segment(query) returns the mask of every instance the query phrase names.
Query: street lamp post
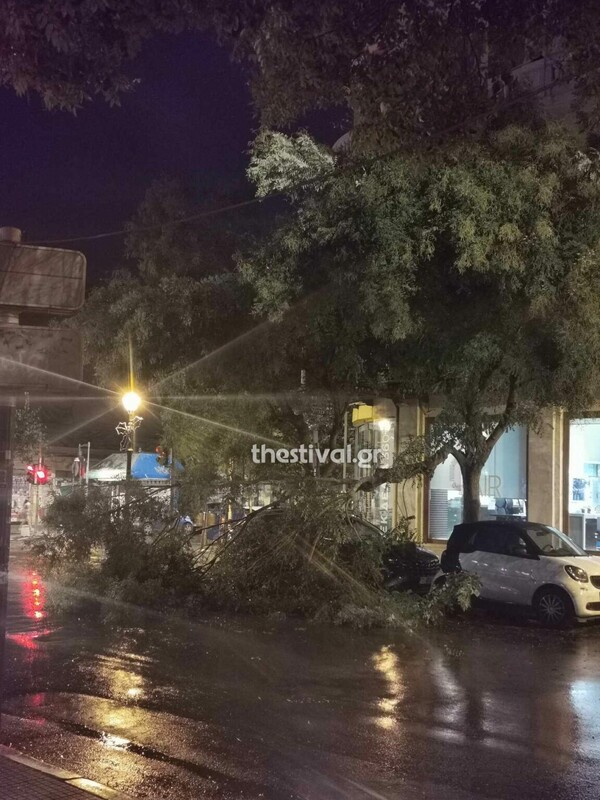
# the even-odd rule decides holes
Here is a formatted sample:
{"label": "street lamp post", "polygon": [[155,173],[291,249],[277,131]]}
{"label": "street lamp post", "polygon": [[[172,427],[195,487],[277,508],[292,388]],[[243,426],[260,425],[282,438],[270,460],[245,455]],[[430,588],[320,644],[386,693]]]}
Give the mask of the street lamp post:
{"label": "street lamp post", "polygon": [[132,472],[132,458],[135,446],[135,431],[142,419],[134,414],[141,405],[141,397],[132,389],[123,396],[122,401],[124,407],[128,414],[128,422],[126,425],[127,449],[126,472],[126,481],[131,480]]}

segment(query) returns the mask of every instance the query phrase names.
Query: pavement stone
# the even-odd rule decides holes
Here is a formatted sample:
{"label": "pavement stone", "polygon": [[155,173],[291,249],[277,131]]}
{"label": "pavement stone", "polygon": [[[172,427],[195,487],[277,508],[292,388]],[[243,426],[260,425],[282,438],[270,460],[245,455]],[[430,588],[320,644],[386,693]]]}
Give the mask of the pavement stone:
{"label": "pavement stone", "polygon": [[123,795],[107,787],[64,770],[56,769],[0,745],[0,800],[91,800],[92,796],[106,800],[128,800]]}
{"label": "pavement stone", "polygon": [[0,757],[0,800],[89,800],[90,795],[53,776],[35,770],[22,764],[10,760],[4,757]]}

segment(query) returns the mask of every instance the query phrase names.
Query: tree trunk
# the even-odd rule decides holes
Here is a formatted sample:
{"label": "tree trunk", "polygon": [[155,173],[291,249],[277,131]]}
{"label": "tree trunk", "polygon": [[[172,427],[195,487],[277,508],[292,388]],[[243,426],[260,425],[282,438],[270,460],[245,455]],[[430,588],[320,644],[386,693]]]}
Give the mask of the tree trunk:
{"label": "tree trunk", "polygon": [[480,516],[480,480],[482,468],[474,465],[467,462],[461,465],[461,470],[463,481],[463,522],[474,522],[479,520]]}

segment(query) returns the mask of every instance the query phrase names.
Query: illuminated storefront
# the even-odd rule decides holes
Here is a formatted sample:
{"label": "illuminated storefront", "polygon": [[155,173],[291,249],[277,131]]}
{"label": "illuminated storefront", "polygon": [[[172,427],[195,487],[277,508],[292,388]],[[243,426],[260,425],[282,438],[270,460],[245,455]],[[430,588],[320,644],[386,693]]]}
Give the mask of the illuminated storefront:
{"label": "illuminated storefront", "polygon": [[[561,528],[586,550],[599,550],[600,534],[600,410],[592,411],[586,416],[571,420],[559,409],[545,411],[535,429],[518,426],[504,433],[494,448],[483,469],[480,484],[481,518],[524,518]],[[454,525],[462,521],[463,495],[462,479],[458,463],[451,457],[437,468],[429,481],[409,481],[404,484],[384,484],[373,491],[358,493],[357,511],[384,529],[390,529],[404,516],[411,516],[417,536],[423,540],[444,542],[449,536]],[[359,404],[352,409],[353,454],[362,448],[382,449],[379,466],[390,467],[395,456],[412,437],[424,436],[433,414],[424,410],[416,400],[396,406],[389,400],[379,400],[369,404]],[[354,466],[354,477],[360,479],[371,475],[374,468]]]}
{"label": "illuminated storefront", "polygon": [[[352,423],[354,430],[354,439],[353,452],[355,457],[361,450],[379,451],[376,466],[387,468],[392,466],[396,450],[396,407],[391,400],[381,399],[372,405],[360,404],[352,410]],[[358,496],[358,510],[364,517],[384,530],[391,530],[396,522],[394,503],[396,488],[394,484],[385,483],[370,492],[361,492]],[[355,460],[355,477],[361,479],[369,477],[373,471],[373,464],[361,467]]]}
{"label": "illuminated storefront", "polygon": [[569,428],[569,448],[568,491],[569,534],[579,545],[589,550],[599,549],[600,532],[600,416],[570,420]]}
{"label": "illuminated storefront", "polygon": [[[481,518],[492,518],[512,516],[525,518],[527,513],[527,429],[521,425],[504,433],[493,449],[482,471],[480,487]],[[448,538],[455,524],[462,522],[463,494],[463,486],[460,468],[455,458],[451,456],[435,470],[428,487],[428,538],[432,540],[444,540]]]}

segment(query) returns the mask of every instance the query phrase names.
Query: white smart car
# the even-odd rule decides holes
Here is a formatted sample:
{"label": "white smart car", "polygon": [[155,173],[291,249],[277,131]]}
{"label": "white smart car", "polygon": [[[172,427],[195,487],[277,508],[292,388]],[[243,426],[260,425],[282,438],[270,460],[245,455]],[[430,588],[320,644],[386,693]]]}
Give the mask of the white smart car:
{"label": "white smart car", "polygon": [[532,607],[542,624],[553,627],[564,627],[577,618],[583,620],[600,617],[600,557],[588,554],[561,531],[543,524],[514,519],[460,524],[455,526],[441,559],[441,570],[435,578],[433,585],[443,582],[445,574],[461,570],[475,573],[481,581],[481,598],[492,601]]}

